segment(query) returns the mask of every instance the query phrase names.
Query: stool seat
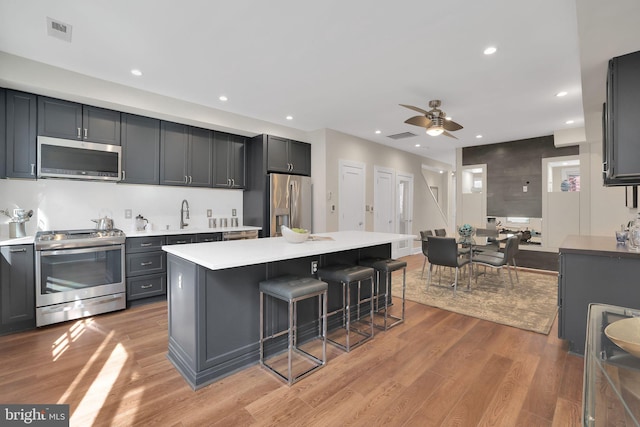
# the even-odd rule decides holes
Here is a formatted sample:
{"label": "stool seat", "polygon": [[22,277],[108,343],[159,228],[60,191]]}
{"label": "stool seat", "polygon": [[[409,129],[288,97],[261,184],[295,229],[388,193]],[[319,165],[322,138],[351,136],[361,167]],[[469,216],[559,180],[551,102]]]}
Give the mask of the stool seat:
{"label": "stool seat", "polygon": [[311,277],[300,277],[288,275],[259,282],[259,290],[264,293],[281,299],[290,300],[297,299],[304,296],[320,293],[328,289],[328,284],[324,282]]}
{"label": "stool seat", "polygon": [[367,259],[360,260],[359,264],[363,266],[370,267],[383,272],[391,272],[406,268],[407,264],[406,262],[393,259],[373,258],[365,258]]}
{"label": "stool seat", "polygon": [[373,276],[373,272],[371,268],[357,265],[346,265],[338,264],[320,268],[318,271],[318,276],[326,280],[338,282],[349,283],[369,279]]}

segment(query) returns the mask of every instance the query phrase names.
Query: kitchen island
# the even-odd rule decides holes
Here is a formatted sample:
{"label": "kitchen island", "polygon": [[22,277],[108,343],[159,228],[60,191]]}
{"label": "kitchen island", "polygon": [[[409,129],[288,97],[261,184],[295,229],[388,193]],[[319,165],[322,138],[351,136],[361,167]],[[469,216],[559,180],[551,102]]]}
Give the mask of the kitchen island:
{"label": "kitchen island", "polygon": [[589,304],[607,304],[640,309],[640,287],[637,282],[640,275],[640,252],[631,249],[626,245],[617,244],[614,236],[581,236],[573,235],[566,238],[559,249],[560,263],[558,297],[559,314],[558,323],[558,337],[568,340],[570,351],[579,354],[584,354],[585,346],[587,318]]}
{"label": "kitchen island", "polygon": [[[162,246],[167,253],[169,349],[168,357],[192,388],[196,389],[258,362],[259,358],[259,298],[258,283],[263,280],[286,274],[311,277],[313,266],[321,267],[336,263],[353,264],[366,257],[391,257],[391,243],[414,237],[400,234],[353,231],[317,234],[325,240],[311,240],[298,244],[287,243],[283,237],[169,246]],[[301,340],[306,330],[313,330],[312,321],[317,318],[317,305],[310,300],[299,304],[298,315]],[[329,311],[341,302],[341,294],[337,286],[330,286],[329,299]],[[275,306],[276,322],[285,325],[286,311],[283,306]]]}

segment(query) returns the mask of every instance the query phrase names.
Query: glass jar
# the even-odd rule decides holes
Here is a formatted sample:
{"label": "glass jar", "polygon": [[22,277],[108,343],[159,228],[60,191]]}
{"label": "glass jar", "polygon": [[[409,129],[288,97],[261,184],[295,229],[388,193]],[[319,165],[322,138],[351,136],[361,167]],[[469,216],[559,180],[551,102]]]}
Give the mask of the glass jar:
{"label": "glass jar", "polygon": [[632,223],[629,228],[628,236],[629,248],[640,252],[640,214],[639,217],[635,219]]}

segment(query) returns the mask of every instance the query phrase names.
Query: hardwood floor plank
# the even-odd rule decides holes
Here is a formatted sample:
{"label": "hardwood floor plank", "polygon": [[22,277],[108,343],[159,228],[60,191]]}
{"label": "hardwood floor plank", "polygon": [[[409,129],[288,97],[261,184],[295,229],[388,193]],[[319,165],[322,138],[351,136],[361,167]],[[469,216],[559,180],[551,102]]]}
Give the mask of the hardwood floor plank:
{"label": "hardwood floor plank", "polygon": [[[334,425],[435,426],[459,422],[464,425],[527,426],[575,425],[579,422],[582,388],[582,358],[567,354],[567,343],[557,338],[557,319],[548,337],[407,301],[405,322],[385,332],[376,330],[375,338],[348,354],[329,344],[327,366],[290,387],[257,364],[194,392],[167,358],[167,305],[162,302],[138,306],[130,309],[0,337],[0,401],[12,403],[70,403],[73,426],[192,426],[197,425],[242,426]],[[422,268],[422,254],[406,258],[409,268]]]}

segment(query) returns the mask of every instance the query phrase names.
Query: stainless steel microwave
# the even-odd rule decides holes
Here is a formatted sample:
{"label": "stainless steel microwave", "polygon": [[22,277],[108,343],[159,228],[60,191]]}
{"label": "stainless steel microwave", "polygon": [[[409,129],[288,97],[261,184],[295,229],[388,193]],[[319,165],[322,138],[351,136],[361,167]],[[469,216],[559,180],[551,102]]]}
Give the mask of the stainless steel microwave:
{"label": "stainless steel microwave", "polygon": [[55,138],[43,136],[37,136],[37,178],[63,178],[89,180],[120,181],[121,172],[121,146]]}

